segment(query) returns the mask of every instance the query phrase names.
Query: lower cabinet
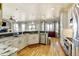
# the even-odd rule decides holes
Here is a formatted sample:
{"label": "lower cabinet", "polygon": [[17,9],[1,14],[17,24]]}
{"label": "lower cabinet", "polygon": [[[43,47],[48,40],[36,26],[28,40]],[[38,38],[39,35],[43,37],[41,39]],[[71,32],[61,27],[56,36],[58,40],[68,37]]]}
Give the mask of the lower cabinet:
{"label": "lower cabinet", "polygon": [[39,43],[39,35],[37,34],[29,34],[28,43],[28,45]]}
{"label": "lower cabinet", "polygon": [[19,50],[25,48],[23,47],[27,46],[27,42],[28,44],[27,39],[25,35],[23,35],[17,38],[15,38],[14,42],[14,46],[19,49]]}
{"label": "lower cabinet", "polygon": [[24,35],[20,35],[17,37],[13,37],[13,36],[11,37],[7,37],[0,40],[0,43],[4,43],[5,45],[12,46],[18,48],[18,50],[20,50],[29,45],[39,43],[39,34],[22,34]]}
{"label": "lower cabinet", "polygon": [[44,44],[48,44],[49,43],[48,40],[48,34],[47,33],[45,34],[46,33],[41,33],[40,36],[40,43]]}
{"label": "lower cabinet", "polygon": [[14,39],[13,42],[13,46],[19,49],[17,50],[20,50],[21,43],[21,39],[20,41],[19,37],[18,37]]}
{"label": "lower cabinet", "polygon": [[20,41],[21,41],[20,43],[20,47],[21,49],[27,46],[28,44],[28,40],[27,35],[24,35],[20,37]]}
{"label": "lower cabinet", "polygon": [[20,37],[20,44],[19,42],[20,46],[20,50],[21,49],[25,47],[24,40],[26,40],[22,37]]}
{"label": "lower cabinet", "polygon": [[45,44],[46,42],[45,34],[41,34],[40,37],[40,43]]}
{"label": "lower cabinet", "polygon": [[39,43],[39,35],[37,34],[26,34],[19,36],[15,38],[14,38],[13,42],[13,46],[19,49],[20,50],[29,45]]}

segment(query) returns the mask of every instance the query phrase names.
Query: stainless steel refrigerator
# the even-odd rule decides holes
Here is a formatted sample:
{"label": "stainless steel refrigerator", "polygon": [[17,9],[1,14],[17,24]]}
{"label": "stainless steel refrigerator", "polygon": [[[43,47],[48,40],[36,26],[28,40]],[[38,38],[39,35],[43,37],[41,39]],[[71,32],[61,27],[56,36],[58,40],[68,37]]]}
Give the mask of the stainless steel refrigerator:
{"label": "stainless steel refrigerator", "polygon": [[76,3],[74,6],[74,9],[72,10],[73,22],[73,40],[72,51],[72,55],[75,56],[79,56],[79,8]]}

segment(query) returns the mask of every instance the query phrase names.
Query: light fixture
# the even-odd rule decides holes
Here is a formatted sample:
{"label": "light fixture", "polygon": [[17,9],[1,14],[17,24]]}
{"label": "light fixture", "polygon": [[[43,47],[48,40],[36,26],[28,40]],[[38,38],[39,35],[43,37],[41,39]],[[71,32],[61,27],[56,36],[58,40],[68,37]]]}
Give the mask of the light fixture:
{"label": "light fixture", "polygon": [[56,8],[51,8],[51,10],[54,10]]}
{"label": "light fixture", "polygon": [[79,3],[77,4],[76,4],[79,9]]}

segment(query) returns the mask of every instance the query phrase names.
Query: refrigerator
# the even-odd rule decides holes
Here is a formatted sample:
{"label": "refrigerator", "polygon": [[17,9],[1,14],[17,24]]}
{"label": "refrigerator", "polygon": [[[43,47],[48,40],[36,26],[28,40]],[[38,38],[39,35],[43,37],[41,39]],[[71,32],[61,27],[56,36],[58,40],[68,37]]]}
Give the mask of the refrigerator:
{"label": "refrigerator", "polygon": [[78,5],[75,5],[73,11],[72,10],[73,22],[73,39],[72,52],[72,56],[79,56],[79,7],[76,6]]}

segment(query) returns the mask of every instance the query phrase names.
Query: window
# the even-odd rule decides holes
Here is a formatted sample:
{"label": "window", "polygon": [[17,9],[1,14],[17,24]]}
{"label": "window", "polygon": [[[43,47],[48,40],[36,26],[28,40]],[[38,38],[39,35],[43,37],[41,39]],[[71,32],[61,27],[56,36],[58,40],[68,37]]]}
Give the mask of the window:
{"label": "window", "polygon": [[19,27],[17,23],[15,23],[14,26],[14,32],[18,32],[19,31]]}
{"label": "window", "polygon": [[49,24],[46,24],[46,31],[49,31]]}
{"label": "window", "polygon": [[25,24],[22,24],[22,31],[25,31]]}
{"label": "window", "polygon": [[44,31],[44,22],[40,23],[42,24],[41,28],[42,26],[41,30]]}
{"label": "window", "polygon": [[53,31],[53,26],[54,28],[53,24],[50,24],[49,27],[49,31]]}
{"label": "window", "polygon": [[29,24],[29,31],[35,31],[36,29],[36,27],[34,23],[33,24]]}
{"label": "window", "polygon": [[56,22],[56,32],[58,32],[58,22]]}
{"label": "window", "polygon": [[54,24],[53,23],[51,24],[46,24],[46,31],[54,31]]}

